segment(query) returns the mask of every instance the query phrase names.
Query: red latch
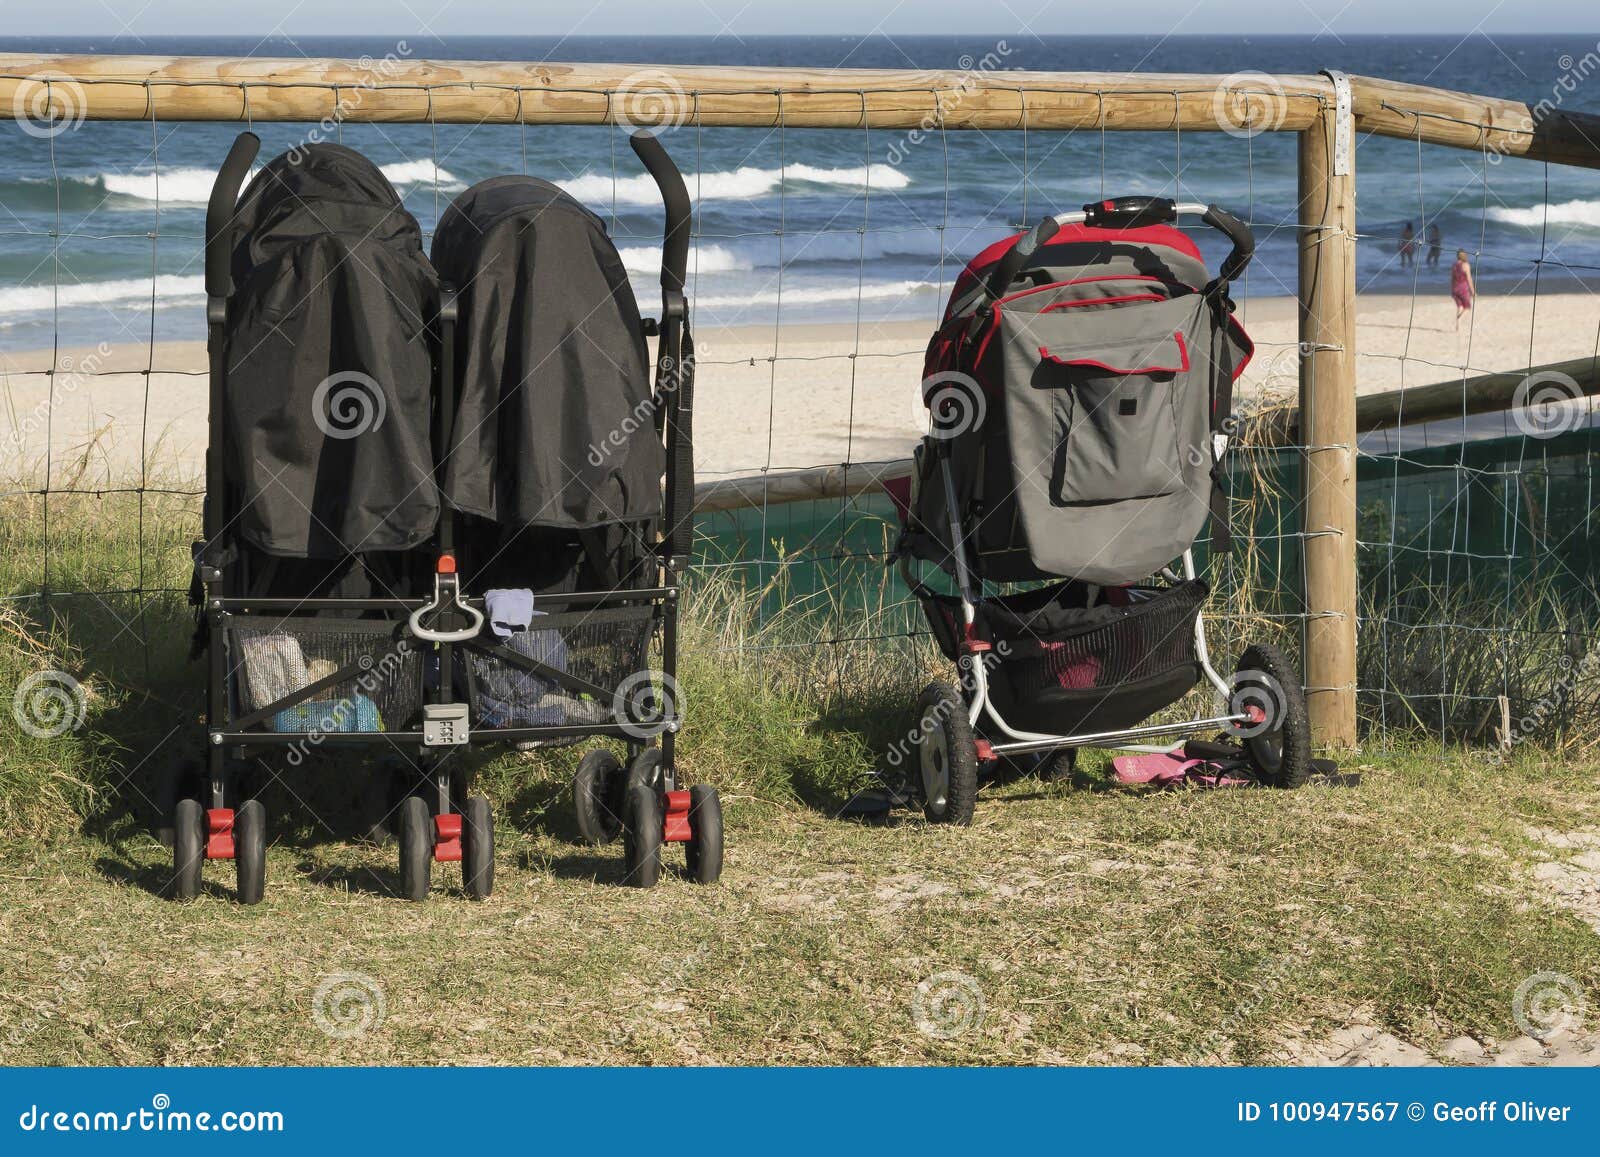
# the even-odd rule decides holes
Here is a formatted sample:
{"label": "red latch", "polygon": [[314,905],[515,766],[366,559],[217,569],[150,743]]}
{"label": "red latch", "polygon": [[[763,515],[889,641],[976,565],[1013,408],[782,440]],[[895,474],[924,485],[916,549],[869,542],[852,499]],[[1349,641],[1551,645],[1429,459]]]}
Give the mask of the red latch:
{"label": "red latch", "polygon": [[665,805],[663,827],[663,842],[688,842],[692,835],[689,817],[690,805],[690,792],[686,790],[663,792]]}
{"label": "red latch", "polygon": [[463,857],[461,840],[462,828],[462,818],[459,813],[439,814],[435,817],[436,839],[434,850],[434,859],[439,862],[460,862]]}
{"label": "red latch", "polygon": [[435,571],[439,574],[455,574],[457,570],[456,560],[454,556],[450,554],[442,554],[438,559]]}
{"label": "red latch", "polygon": [[233,859],[235,855],[235,844],[233,834],[235,812],[231,809],[217,808],[206,811],[207,832],[206,859]]}
{"label": "red latch", "polygon": [[966,623],[964,627],[961,649],[963,653],[970,654],[986,653],[993,650],[993,645],[977,635],[976,623]]}
{"label": "red latch", "polygon": [[997,759],[990,741],[982,738],[976,738],[974,742],[976,757],[980,762],[989,762]]}

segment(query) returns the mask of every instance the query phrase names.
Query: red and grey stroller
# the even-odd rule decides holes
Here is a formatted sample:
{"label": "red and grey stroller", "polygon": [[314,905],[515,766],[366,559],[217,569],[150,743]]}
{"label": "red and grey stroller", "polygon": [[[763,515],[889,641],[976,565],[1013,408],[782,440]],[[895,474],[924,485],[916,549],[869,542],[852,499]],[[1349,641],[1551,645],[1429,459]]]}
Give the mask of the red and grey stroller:
{"label": "red and grey stroller", "polygon": [[[1253,349],[1233,314],[1228,288],[1253,256],[1253,237],[1245,223],[1216,207],[1134,196],[1055,216],[978,254],[960,275],[928,351],[923,388],[932,430],[920,445],[897,555],[943,653],[961,667],[960,687],[936,681],[920,697],[914,782],[929,820],[965,824],[972,818],[981,767],[1030,760],[1053,775],[1065,772],[1080,746],[1165,753],[1150,740],[1223,731],[1225,741],[1187,740],[1191,751],[1235,757],[1264,782],[1292,788],[1311,771],[1307,717],[1299,677],[1279,650],[1263,644],[1246,647],[1231,680],[1213,668],[1200,615],[1209,587],[1196,573],[1192,545],[1210,516],[1214,551],[1229,546],[1221,460],[1227,448],[1234,383]],[[1212,280],[1192,239],[1173,226],[1180,215],[1195,215],[1230,238],[1233,248]],[[1203,677],[1225,705],[1196,719],[1144,722],[1184,697]],[[933,563],[955,580],[955,594],[938,594],[913,571],[914,562]]]}

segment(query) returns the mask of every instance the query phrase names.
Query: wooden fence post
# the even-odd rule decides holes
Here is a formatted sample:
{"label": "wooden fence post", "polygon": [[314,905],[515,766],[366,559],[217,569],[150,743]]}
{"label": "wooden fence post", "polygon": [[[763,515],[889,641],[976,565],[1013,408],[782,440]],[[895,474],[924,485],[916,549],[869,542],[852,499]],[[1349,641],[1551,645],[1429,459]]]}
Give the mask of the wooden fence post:
{"label": "wooden fence post", "polygon": [[1299,134],[1299,276],[1300,398],[1303,497],[1301,522],[1305,578],[1304,673],[1314,745],[1322,747],[1351,747],[1356,741],[1357,550],[1356,546],[1355,143],[1347,109],[1334,104],[1326,106],[1314,125]]}

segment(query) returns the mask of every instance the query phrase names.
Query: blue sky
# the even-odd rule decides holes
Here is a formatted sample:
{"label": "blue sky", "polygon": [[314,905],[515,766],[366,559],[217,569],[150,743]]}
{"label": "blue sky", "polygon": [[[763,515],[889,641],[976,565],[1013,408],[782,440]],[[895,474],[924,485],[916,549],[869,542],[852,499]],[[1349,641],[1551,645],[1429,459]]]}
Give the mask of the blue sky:
{"label": "blue sky", "polygon": [[46,4],[11,0],[4,5],[4,35],[122,35],[117,50],[136,52],[138,35],[198,34],[264,35],[276,30],[292,36],[355,34],[581,34],[735,34],[802,33],[818,34],[983,32],[998,34],[1025,29],[1041,34],[1081,32],[1212,33],[1416,33],[1503,34],[1600,29],[1600,7],[1595,0],[1242,0],[1141,0],[1137,3],[1095,3],[1091,0],[668,0],[50,0]]}

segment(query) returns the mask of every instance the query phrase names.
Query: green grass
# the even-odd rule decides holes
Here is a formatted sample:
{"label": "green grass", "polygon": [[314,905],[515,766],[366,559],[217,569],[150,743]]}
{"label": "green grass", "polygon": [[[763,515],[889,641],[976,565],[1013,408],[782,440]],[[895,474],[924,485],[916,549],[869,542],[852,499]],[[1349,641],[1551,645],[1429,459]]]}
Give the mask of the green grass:
{"label": "green grass", "polygon": [[[570,815],[571,751],[484,759],[477,772],[500,817],[497,893],[482,905],[461,898],[456,868],[439,866],[434,897],[420,906],[396,900],[395,850],[351,839],[360,765],[321,757],[266,791],[272,833],[266,901],[250,909],[231,903],[228,865],[208,866],[206,895],[183,906],[162,898],[170,858],[145,828],[159,775],[196,752],[199,671],[185,662],[189,615],[179,596],[16,604],[0,624],[0,686],[49,668],[73,672],[87,690],[85,725],[53,739],[28,736],[0,711],[0,1054],[5,1063],[944,1063],[1270,1060],[1285,1037],[1319,1037],[1359,1013],[1425,1048],[1462,1033],[1508,1038],[1516,986],[1534,971],[1562,971],[1593,992],[1600,986],[1600,936],[1544,899],[1527,872],[1540,853],[1526,829],[1595,830],[1597,765],[1523,747],[1498,766],[1482,754],[1425,747],[1365,758],[1358,789],[1143,793],[1111,789],[1099,757],[1086,757],[1084,788],[1022,780],[984,793],[970,830],[928,826],[914,813],[877,827],[833,818],[838,804],[908,726],[913,693],[939,663],[910,643],[847,648],[805,646],[818,624],[796,612],[755,617],[753,601],[725,580],[699,584],[687,606],[683,770],[722,788],[730,831],[724,883],[699,889],[671,874],[650,893],[620,887],[621,849],[578,847]],[[46,544],[61,586],[137,585],[136,498],[110,495],[52,515],[48,541],[33,499],[6,499],[0,514],[0,591],[30,591]],[[144,564],[167,585],[182,585],[195,512],[181,500],[145,496]],[[319,1027],[317,990],[355,972],[382,991],[383,1017],[353,1037]]]}

